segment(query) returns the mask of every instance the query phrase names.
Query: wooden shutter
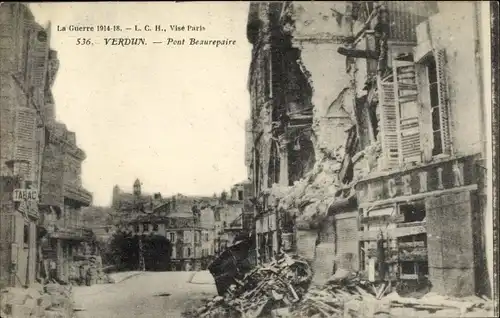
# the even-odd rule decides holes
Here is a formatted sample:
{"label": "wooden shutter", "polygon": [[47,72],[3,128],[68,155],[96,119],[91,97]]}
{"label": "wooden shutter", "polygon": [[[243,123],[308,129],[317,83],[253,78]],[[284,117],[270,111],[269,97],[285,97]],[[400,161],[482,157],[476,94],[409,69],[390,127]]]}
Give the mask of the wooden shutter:
{"label": "wooden shutter", "polygon": [[448,85],[446,75],[446,54],[445,50],[440,50],[435,52],[436,65],[437,73],[440,109],[441,125],[441,129],[443,148],[443,154],[451,154],[452,149],[451,148],[450,123],[449,108],[449,104]]}
{"label": "wooden shutter", "polygon": [[392,82],[383,82],[379,77],[378,82],[379,103],[380,119],[380,133],[383,161],[383,168],[393,168],[399,165],[398,138],[398,124],[397,120],[398,116],[398,108],[396,107],[395,94],[395,84]]}
{"label": "wooden shutter", "polygon": [[16,139],[14,156],[16,160],[24,160],[30,163],[28,165],[23,165],[22,171],[28,180],[32,179],[33,166],[35,162],[36,148],[36,110],[31,108],[17,108],[16,111],[15,134]]}
{"label": "wooden shutter", "polygon": [[[49,52],[49,30],[40,29],[35,27],[30,33],[30,45],[29,49],[31,70],[30,71],[30,80],[29,84],[34,88],[34,102],[38,105],[42,105],[44,100],[43,97],[47,73],[48,58]],[[45,36],[42,35],[44,32]]]}
{"label": "wooden shutter", "polygon": [[396,104],[399,110],[399,131],[398,135],[399,151],[399,158],[401,163],[412,162],[418,162],[421,160],[420,127],[419,117],[418,94],[416,79],[416,69],[414,63],[394,60],[393,67],[395,86],[398,94],[395,94]]}

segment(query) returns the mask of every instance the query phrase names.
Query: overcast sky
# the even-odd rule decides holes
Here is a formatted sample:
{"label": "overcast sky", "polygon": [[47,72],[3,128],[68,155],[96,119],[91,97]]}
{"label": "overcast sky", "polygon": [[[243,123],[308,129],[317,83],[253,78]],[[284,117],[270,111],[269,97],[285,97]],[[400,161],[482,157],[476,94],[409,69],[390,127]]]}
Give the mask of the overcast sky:
{"label": "overcast sky", "polygon": [[[38,3],[29,5],[39,23],[52,22],[51,47],[59,52],[60,67],[53,89],[56,105],[57,119],[65,123],[69,129],[76,132],[77,143],[87,153],[82,176],[84,186],[94,193],[94,205],[109,205],[113,186],[117,184],[126,191],[131,191],[134,180],[139,177],[143,184],[143,192],[161,192],[165,195],[176,193],[203,195],[217,193],[246,178],[246,169],[244,165],[244,122],[249,113],[249,98],[246,85],[251,49],[246,37],[246,24],[248,3],[201,2],[175,3]],[[104,45],[104,37],[144,37],[148,43],[172,38],[226,39],[235,40],[237,45],[228,47],[168,47],[158,44],[122,47]],[[69,32],[57,31],[57,26],[82,25],[119,25],[123,28],[147,24],[153,26],[159,23],[166,28],[172,24],[204,26],[204,32],[89,32]],[[98,43],[91,46],[77,46],[77,38],[89,38]]]}

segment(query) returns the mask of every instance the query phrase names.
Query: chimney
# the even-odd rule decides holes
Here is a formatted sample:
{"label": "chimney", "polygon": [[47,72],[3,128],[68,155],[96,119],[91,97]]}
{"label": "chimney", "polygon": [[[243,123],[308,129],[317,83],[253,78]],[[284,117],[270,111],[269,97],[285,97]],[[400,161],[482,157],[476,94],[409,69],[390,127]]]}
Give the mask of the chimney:
{"label": "chimney", "polygon": [[171,203],[172,209],[173,210],[177,209],[176,208],[176,199],[175,195],[173,196],[172,197]]}

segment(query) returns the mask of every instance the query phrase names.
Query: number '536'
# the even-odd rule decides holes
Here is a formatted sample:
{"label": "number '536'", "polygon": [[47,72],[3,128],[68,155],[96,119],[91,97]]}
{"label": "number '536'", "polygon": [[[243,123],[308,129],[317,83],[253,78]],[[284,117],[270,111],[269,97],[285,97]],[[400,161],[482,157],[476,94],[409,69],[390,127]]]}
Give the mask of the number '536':
{"label": "number '536'", "polygon": [[92,43],[90,39],[82,38],[78,38],[76,44],[79,45],[91,45]]}

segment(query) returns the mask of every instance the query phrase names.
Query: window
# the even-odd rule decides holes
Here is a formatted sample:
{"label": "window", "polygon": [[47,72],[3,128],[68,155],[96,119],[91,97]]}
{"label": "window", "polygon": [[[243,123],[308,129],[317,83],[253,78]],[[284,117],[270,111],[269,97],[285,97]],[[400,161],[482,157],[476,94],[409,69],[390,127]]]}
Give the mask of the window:
{"label": "window", "polygon": [[437,77],[436,65],[434,56],[429,56],[426,62],[428,79],[430,106],[431,111],[433,143],[432,154],[434,156],[442,153],[443,149],[442,145],[441,126],[441,120],[439,112],[440,107],[439,102],[438,86]]}
{"label": "window", "polygon": [[422,61],[425,68],[426,74],[424,82],[425,87],[424,90],[427,96],[423,96],[424,103],[428,105],[430,113],[430,130],[432,134],[432,156],[445,154],[449,154],[451,146],[450,145],[447,92],[447,84],[444,71],[445,65],[445,50],[440,50],[435,55],[431,54]]}
{"label": "window", "polygon": [[190,243],[192,239],[192,233],[189,231],[184,231],[184,236],[183,234],[184,239],[184,243]]}
{"label": "window", "polygon": [[173,244],[175,241],[175,233],[171,233],[169,234],[170,240]]}
{"label": "window", "polygon": [[403,204],[399,205],[399,211],[404,223],[417,222],[423,222],[426,216],[425,203],[422,201],[419,202],[415,202],[410,204]]}
{"label": "window", "polygon": [[134,232],[138,233],[140,231],[139,224],[135,224],[134,227]]}
{"label": "window", "polygon": [[25,246],[29,245],[30,229],[30,228],[29,224],[24,224],[24,234],[23,232],[24,244]]}
{"label": "window", "polygon": [[154,223],[156,224],[153,224],[153,231],[158,231],[158,227],[159,229],[158,224]]}
{"label": "window", "polygon": [[143,223],[143,231],[145,232],[149,231],[149,224],[147,223]]}
{"label": "window", "polygon": [[380,115],[379,125],[380,129],[380,140],[382,148],[381,164],[383,169],[390,169],[409,162],[420,162],[423,155],[428,161],[433,156],[450,153],[451,148],[449,128],[447,90],[445,67],[445,53],[443,50],[424,59],[423,62],[415,63],[399,56],[394,56],[392,61],[393,71],[392,75],[378,81],[379,102],[378,106]]}
{"label": "window", "polygon": [[185,256],[190,257],[191,257],[191,248],[188,247],[187,250],[187,255]]}
{"label": "window", "polygon": [[242,201],[243,199],[243,192],[244,191],[240,190],[238,192],[238,200]]}

